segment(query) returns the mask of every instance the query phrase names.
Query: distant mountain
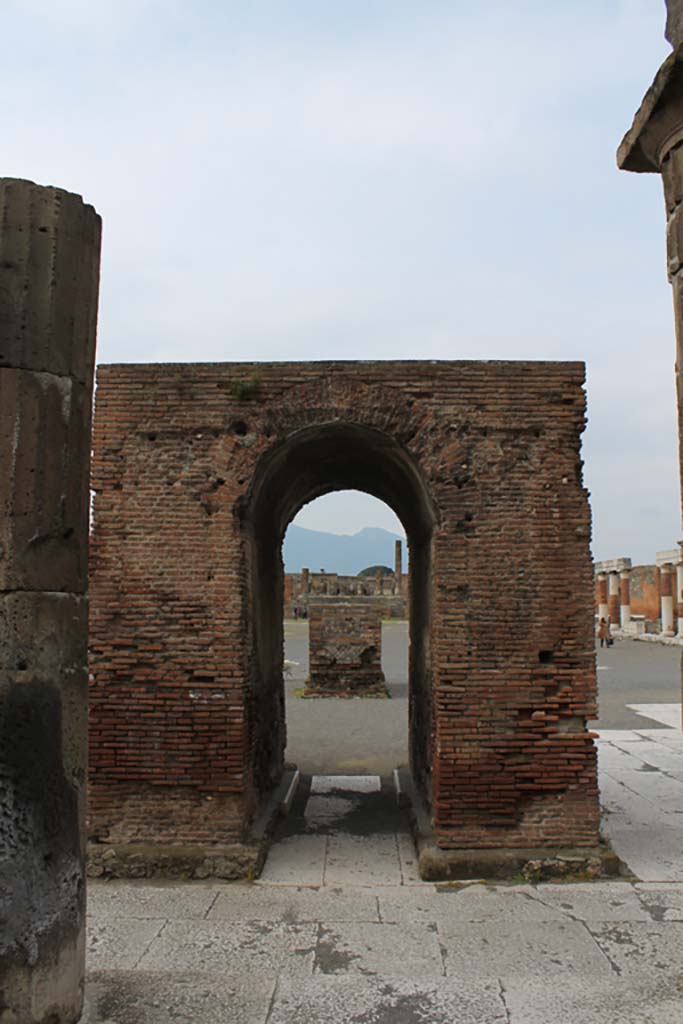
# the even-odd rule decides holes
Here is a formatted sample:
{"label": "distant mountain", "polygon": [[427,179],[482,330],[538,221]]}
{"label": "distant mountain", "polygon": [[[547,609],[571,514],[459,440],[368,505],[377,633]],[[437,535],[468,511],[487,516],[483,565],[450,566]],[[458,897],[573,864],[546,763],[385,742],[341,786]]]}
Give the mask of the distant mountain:
{"label": "distant mountain", "polygon": [[393,569],[395,540],[403,539],[403,572],[407,567],[407,554],[405,540],[392,532],[379,528],[365,528],[353,535],[340,535],[289,525],[283,545],[283,556],[286,572],[299,573],[305,566],[315,573],[321,569],[342,575],[356,575],[365,568],[372,565],[387,565]]}

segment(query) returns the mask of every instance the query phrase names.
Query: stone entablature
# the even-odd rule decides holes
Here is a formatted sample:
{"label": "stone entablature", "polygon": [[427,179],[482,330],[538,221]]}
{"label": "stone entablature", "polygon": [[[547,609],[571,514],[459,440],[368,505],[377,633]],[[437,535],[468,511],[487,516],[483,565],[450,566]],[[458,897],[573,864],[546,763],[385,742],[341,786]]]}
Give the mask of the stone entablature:
{"label": "stone entablature", "polygon": [[353,696],[387,693],[381,662],[381,627],[383,608],[373,597],[335,597],[314,597],[309,602],[309,676],[307,690],[309,696]]}
{"label": "stone entablature", "polygon": [[632,569],[632,562],[630,558],[616,558],[618,559],[606,560],[595,563],[595,570],[598,574],[602,573],[606,574],[616,572],[616,573],[627,572]]}

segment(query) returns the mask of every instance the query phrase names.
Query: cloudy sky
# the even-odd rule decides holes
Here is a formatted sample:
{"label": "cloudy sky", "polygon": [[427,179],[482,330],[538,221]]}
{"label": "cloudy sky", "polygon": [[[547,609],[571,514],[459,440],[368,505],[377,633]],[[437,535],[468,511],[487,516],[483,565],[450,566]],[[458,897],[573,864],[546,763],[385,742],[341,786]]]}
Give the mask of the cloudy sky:
{"label": "cloudy sky", "polygon": [[[665,11],[660,0],[274,0],[2,0],[2,173],[78,191],[104,216],[99,361],[273,360],[345,358],[586,359],[588,366],[590,424],[585,439],[586,479],[593,498],[595,556],[649,561],[681,536],[677,477],[671,300],[665,274],[664,215],[659,178],[619,173],[614,152],[659,64],[670,50],[663,37]],[[393,526],[391,515],[339,496],[303,511],[299,523],[345,533],[367,524]]]}

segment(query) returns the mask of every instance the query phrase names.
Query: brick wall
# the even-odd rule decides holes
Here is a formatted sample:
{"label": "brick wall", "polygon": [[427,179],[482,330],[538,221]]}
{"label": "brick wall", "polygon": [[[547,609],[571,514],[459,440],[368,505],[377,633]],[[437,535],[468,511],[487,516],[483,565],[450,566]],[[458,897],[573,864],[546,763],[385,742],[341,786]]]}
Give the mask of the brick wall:
{"label": "brick wall", "polygon": [[383,608],[374,599],[356,596],[343,598],[315,598],[309,601],[309,679],[307,685],[310,693],[327,694],[385,693],[384,678],[381,665],[381,625]]}
{"label": "brick wall", "polygon": [[242,836],[282,769],[285,741],[282,653],[283,572],[280,546],[286,527],[303,503],[332,489],[360,488],[387,502],[403,520],[410,543],[410,755],[414,781],[433,814],[439,844],[446,848],[588,844],[596,840],[598,823],[595,748],[585,721],[596,714],[589,509],[581,478],[580,435],[585,423],[584,366],[576,363],[378,362],[105,366],[99,368],[93,460],[94,528],[92,541],[91,832],[103,842],[163,838],[219,843]]}
{"label": "brick wall", "polygon": [[638,565],[633,567],[630,580],[631,615],[643,615],[646,620],[658,620],[661,616],[661,603],[659,583],[659,569],[654,565]]}

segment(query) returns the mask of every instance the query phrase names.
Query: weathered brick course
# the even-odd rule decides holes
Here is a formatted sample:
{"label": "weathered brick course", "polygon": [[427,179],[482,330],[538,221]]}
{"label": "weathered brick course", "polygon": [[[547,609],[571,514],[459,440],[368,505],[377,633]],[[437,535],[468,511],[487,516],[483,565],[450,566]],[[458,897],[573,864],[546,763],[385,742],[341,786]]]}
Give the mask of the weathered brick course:
{"label": "weathered brick course", "polygon": [[582,483],[580,440],[585,415],[584,368],[579,363],[369,362],[104,366],[99,368],[94,449],[95,521],[92,547],[91,830],[99,838],[115,833],[120,842],[171,836],[174,800],[185,794],[179,829],[184,840],[222,843],[242,836],[282,769],[286,733],[282,679],[282,536],[301,504],[327,491],[352,487],[368,491],[392,506],[407,528],[411,552],[410,754],[415,784],[433,813],[438,842],[444,849],[592,845],[597,841],[598,811],[595,746],[585,722],[596,714],[589,507]]}

